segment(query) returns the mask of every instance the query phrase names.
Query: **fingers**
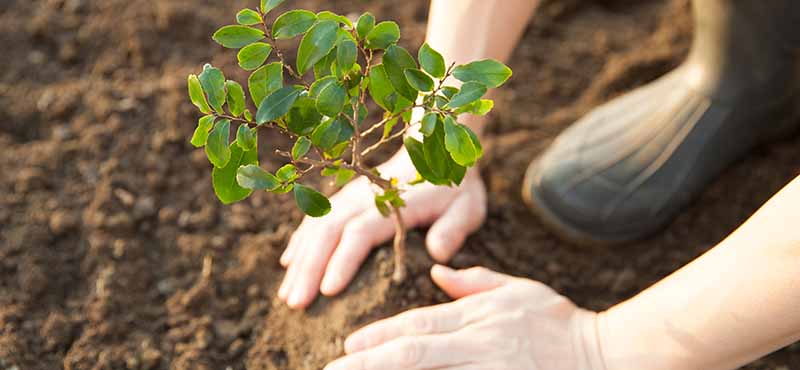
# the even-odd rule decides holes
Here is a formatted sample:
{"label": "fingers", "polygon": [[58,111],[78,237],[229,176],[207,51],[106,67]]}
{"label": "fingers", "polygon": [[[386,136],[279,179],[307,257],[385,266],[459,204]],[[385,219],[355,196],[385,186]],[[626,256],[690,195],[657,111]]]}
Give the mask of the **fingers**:
{"label": "fingers", "polygon": [[351,354],[406,336],[414,336],[449,333],[458,330],[468,323],[465,314],[467,310],[462,302],[453,302],[429,307],[415,309],[400,314],[390,318],[378,321],[359,330],[349,336],[346,340],[344,345],[346,353]]}
{"label": "fingers", "polygon": [[450,296],[455,299],[492,290],[505,285],[515,280],[513,277],[495,272],[482,267],[475,267],[464,270],[457,271],[441,265],[435,265],[431,271],[431,276],[434,282]]}
{"label": "fingers", "polygon": [[466,337],[453,334],[441,334],[415,337],[405,337],[394,340],[368,350],[351,354],[327,365],[323,370],[401,370],[442,369],[468,363],[478,352]]}
{"label": "fingers", "polygon": [[340,293],[353,278],[361,265],[373,247],[391,238],[395,231],[392,221],[388,218],[384,217],[375,209],[369,209],[346,224],[339,243],[335,250],[327,267],[320,289],[323,294],[330,296]]}
{"label": "fingers", "polygon": [[[465,191],[453,201],[451,205],[437,221],[430,228],[426,238],[426,242],[430,255],[438,262],[443,263],[452,258],[464,242],[467,236],[478,229],[484,221],[486,213],[486,203],[484,191]],[[483,186],[479,184],[470,186]]]}

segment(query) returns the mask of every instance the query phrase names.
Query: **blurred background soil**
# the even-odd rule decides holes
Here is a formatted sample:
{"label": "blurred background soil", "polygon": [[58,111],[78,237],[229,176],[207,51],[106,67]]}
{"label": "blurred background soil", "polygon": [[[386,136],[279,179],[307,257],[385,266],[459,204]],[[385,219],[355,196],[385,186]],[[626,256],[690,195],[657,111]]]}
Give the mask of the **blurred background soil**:
{"label": "blurred background soil", "polygon": [[[360,325],[413,307],[447,300],[430,281],[420,232],[411,233],[413,278],[400,288],[389,285],[390,251],[385,247],[375,251],[354,285],[341,298],[320,300],[306,312],[291,312],[274,298],[283,272],[276,260],[301,217],[291,198],[259,193],[239,205],[221,206],[211,190],[210,167],[203,153],[187,143],[198,118],[186,95],[186,74],[197,73],[204,62],[212,62],[241,82],[247,75],[236,67],[235,54],[214,44],[209,37],[219,26],[233,22],[235,11],[258,1],[166,0],[1,0],[0,5],[0,173],[0,370],[69,369],[317,369],[340,354],[342,338]],[[680,63],[687,53],[691,32],[688,0],[551,0],[544,3],[511,61],[516,76],[500,94],[486,143],[487,155],[481,170],[490,189],[488,221],[452,263],[459,267],[480,265],[543,281],[587,308],[603,309],[629,297],[698,256],[730,232],[800,171],[800,140],[794,139],[762,148],[730,169],[664,232],[647,241],[617,250],[584,250],[556,240],[521,204],[519,184],[528,161],[542,151],[561,130],[598,104],[656,78]],[[401,23],[404,46],[414,50],[423,42],[427,12],[426,0],[289,0],[288,5],[349,15],[366,10]],[[749,365],[748,369],[800,369],[800,344]],[[281,162],[265,154],[270,147],[288,144],[277,136],[262,136],[262,165],[274,171]]]}

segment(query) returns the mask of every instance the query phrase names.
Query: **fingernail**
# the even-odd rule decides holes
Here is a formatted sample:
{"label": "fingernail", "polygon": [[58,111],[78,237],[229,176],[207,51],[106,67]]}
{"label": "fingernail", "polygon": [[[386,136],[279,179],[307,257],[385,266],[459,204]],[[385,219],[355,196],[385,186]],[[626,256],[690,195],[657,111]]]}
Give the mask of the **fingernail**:
{"label": "fingernail", "polygon": [[301,302],[301,295],[300,291],[294,290],[296,291],[293,291],[288,300],[287,303],[290,307],[295,308],[299,307]]}

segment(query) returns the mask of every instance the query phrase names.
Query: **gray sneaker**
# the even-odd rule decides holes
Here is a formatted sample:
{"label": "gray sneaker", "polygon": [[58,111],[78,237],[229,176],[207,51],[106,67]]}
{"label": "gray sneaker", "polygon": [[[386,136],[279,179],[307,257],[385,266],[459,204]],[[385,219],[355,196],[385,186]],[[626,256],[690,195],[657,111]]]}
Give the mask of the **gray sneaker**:
{"label": "gray sneaker", "polygon": [[548,150],[528,168],[523,189],[523,197],[536,214],[561,236],[579,244],[618,244],[646,237],[662,229],[724,169],[758,145],[791,133],[800,123],[800,0],[694,0],[693,5],[695,24],[695,36],[690,56],[680,67],[657,80],[600,106],[562,133]]}

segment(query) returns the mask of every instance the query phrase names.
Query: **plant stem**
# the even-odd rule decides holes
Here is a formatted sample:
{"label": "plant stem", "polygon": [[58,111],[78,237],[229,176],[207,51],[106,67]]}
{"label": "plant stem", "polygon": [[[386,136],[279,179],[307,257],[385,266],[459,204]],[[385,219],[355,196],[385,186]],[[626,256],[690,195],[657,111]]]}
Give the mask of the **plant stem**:
{"label": "plant stem", "polygon": [[394,222],[395,230],[395,234],[393,243],[394,253],[394,272],[392,278],[395,283],[399,283],[404,281],[407,274],[407,270],[405,262],[406,256],[406,226],[402,217],[399,207],[392,205],[392,218]]}

